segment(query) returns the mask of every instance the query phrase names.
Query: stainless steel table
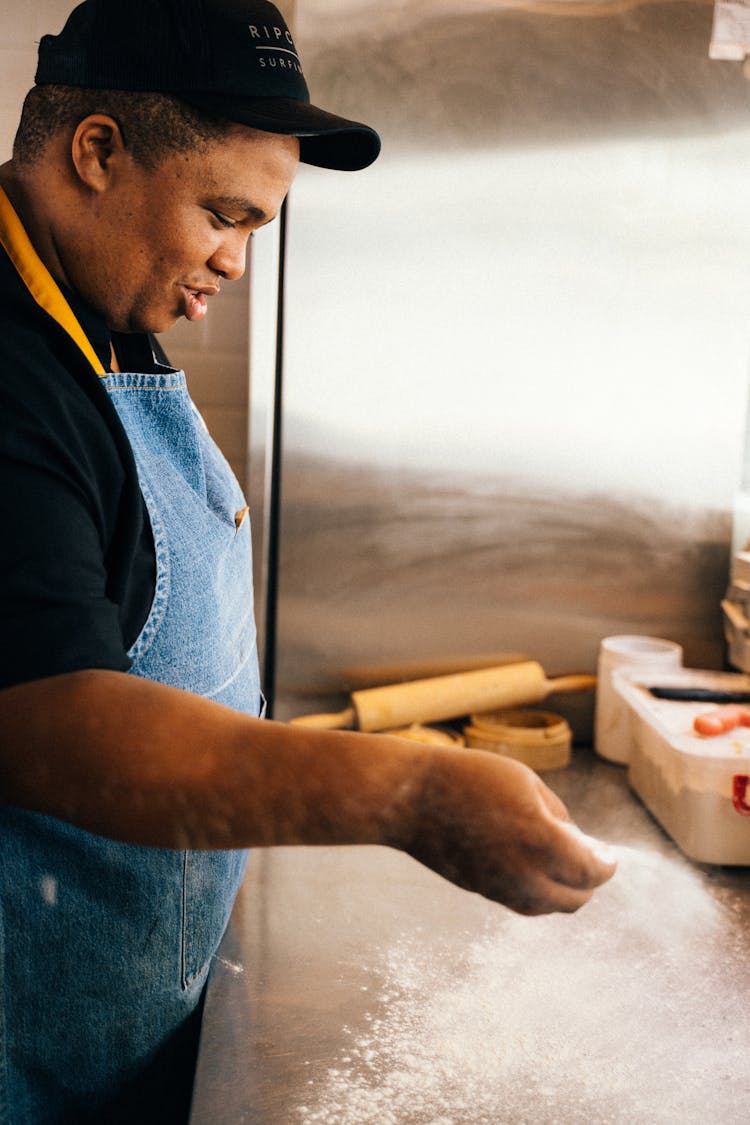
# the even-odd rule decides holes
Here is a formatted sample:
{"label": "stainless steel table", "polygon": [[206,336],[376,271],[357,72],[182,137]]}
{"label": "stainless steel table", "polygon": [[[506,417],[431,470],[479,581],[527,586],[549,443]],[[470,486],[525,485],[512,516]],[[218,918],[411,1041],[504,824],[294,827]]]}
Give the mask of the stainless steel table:
{"label": "stainless steel table", "polygon": [[746,1125],[750,1118],[748,1055],[750,1032],[750,869],[699,867],[684,858],[628,790],[626,772],[582,750],[568,769],[544,777],[566,802],[581,827],[617,845],[621,859],[617,876],[575,915],[526,919],[449,885],[403,855],[382,848],[276,849],[256,853],[211,978],[197,1075],[192,1125],[596,1125]]}

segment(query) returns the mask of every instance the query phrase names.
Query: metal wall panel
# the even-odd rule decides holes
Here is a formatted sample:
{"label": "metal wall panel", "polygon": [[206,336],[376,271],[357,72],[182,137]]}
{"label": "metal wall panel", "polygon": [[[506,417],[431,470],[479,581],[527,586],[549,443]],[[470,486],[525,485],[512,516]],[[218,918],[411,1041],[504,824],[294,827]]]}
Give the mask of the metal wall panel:
{"label": "metal wall panel", "polygon": [[[720,666],[723,656],[719,602],[727,580],[733,504],[743,457],[749,345],[750,235],[746,204],[750,182],[750,89],[739,64],[708,61],[712,8],[682,2],[611,8],[541,5],[526,9],[490,3],[358,3],[344,18],[328,0],[299,0],[296,35],[315,100],[371,122],[383,132],[384,153],[374,168],[356,174],[303,169],[290,198],[285,344],[283,512],[277,672],[278,717],[325,706],[350,687],[527,652],[552,674],[593,668],[599,639],[613,632],[647,632],[681,640],[691,665]],[[575,719],[585,733],[591,702]]]}

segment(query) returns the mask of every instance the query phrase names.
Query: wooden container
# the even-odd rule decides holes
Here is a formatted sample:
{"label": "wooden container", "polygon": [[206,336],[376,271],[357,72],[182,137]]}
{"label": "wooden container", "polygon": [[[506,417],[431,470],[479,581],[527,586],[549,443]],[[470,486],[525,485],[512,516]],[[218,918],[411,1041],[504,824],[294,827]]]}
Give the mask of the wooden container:
{"label": "wooden container", "polygon": [[467,747],[503,754],[522,762],[537,771],[558,769],[569,765],[572,740],[572,730],[565,719],[550,712],[538,710],[500,710],[470,715],[470,723],[463,729]]}

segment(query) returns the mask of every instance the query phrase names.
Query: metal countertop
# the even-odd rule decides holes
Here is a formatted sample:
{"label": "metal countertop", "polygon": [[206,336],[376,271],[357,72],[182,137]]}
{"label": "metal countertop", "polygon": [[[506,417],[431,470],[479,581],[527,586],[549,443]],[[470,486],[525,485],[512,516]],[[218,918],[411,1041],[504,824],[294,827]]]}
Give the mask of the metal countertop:
{"label": "metal countertop", "polygon": [[191,1125],[697,1125],[746,1125],[749,1119],[747,1055],[750,1023],[750,868],[703,867],[684,858],[628,788],[626,771],[579,749],[569,769],[544,775],[582,828],[616,845],[621,859],[617,876],[577,914],[528,919],[455,888],[401,854],[382,848],[271,849],[254,853],[208,992]]}

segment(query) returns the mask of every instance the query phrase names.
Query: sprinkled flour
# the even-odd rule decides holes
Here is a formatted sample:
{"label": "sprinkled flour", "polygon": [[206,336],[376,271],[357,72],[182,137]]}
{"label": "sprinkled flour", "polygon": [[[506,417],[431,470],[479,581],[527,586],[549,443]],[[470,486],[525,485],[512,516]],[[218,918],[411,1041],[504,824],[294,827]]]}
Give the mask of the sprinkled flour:
{"label": "sprinkled flour", "polygon": [[[731,941],[731,912],[713,901],[696,872],[671,857],[620,847],[618,875],[578,915],[526,919],[500,909],[484,933],[465,942],[416,931],[403,935],[373,968],[372,1006],[360,1026],[345,1029],[348,1041],[322,1080],[311,1080],[306,1104],[296,1110],[297,1125],[660,1125],[741,1125],[748,1113],[728,1080],[743,1072],[749,1023],[742,989],[715,988],[717,971],[732,979],[739,960],[747,971],[748,959],[740,936],[724,971],[716,951]],[[627,973],[619,972],[627,949]]]}

